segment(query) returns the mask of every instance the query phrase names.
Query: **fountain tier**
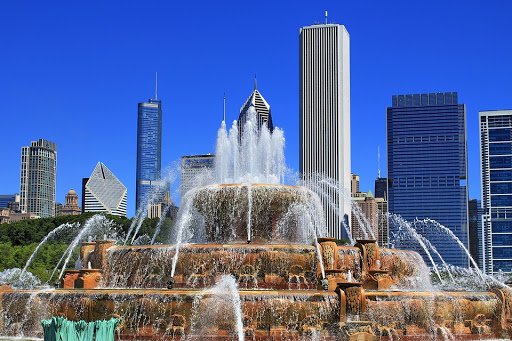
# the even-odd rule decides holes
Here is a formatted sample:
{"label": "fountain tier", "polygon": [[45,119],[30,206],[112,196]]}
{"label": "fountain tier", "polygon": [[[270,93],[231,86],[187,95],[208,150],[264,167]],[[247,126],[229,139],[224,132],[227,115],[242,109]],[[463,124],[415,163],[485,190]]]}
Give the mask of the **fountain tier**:
{"label": "fountain tier", "polygon": [[316,194],[305,188],[292,186],[259,184],[224,184],[207,186],[199,189],[194,193],[193,202],[193,207],[199,214],[203,224],[195,224],[194,237],[198,240],[210,243],[233,243],[250,241],[254,243],[302,243],[309,244],[313,242],[318,234],[322,235],[324,227],[321,204]]}

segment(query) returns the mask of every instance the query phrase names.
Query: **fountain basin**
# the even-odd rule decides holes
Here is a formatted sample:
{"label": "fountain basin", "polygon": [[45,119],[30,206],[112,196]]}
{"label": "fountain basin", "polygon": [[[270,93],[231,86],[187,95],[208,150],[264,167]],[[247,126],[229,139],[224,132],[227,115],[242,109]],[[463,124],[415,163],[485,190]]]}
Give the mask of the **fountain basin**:
{"label": "fountain basin", "polygon": [[[119,333],[122,340],[131,339],[160,339],[174,336],[179,337],[185,334],[192,337],[200,337],[205,334],[194,335],[198,323],[210,314],[206,313],[212,309],[211,295],[198,290],[103,289],[85,290],[74,290],[59,289],[50,291],[6,291],[0,293],[0,304],[4,312],[3,322],[0,326],[0,335],[18,335],[23,331],[24,336],[41,337],[42,330],[38,321],[53,316],[62,316],[72,320],[94,321],[114,317],[120,317]],[[270,334],[280,329],[285,330],[294,329],[288,333],[298,335],[303,333],[300,329],[316,327],[310,325],[310,316],[317,316],[319,332],[333,340],[333,333],[325,327],[337,321],[337,294],[323,291],[283,290],[240,290],[245,329],[250,330],[261,340],[268,339]],[[222,340],[233,339],[233,313],[227,306],[224,312],[215,317],[215,321],[211,321],[211,335],[204,335]]]}
{"label": "fountain basin", "polygon": [[[410,292],[366,291],[360,287],[361,283],[351,283],[340,293],[312,290],[239,290],[245,332],[253,335],[255,340],[267,340],[276,335],[290,338],[309,335],[313,331],[327,340],[347,340],[358,335],[367,335],[363,340],[372,340],[376,337],[399,336],[401,340],[417,340],[429,338],[432,330],[449,333],[457,340],[492,339],[505,337],[507,331],[501,324],[505,308],[500,300],[500,293],[488,292]],[[45,291],[11,290],[0,292],[0,305],[3,311],[3,318],[0,324],[0,335],[19,335],[22,330],[25,336],[40,337],[42,332],[39,320],[53,316],[61,316],[74,320],[92,321],[117,317],[122,319],[119,329],[120,340],[137,339],[159,339],[185,336],[199,339],[228,340],[234,337],[232,311],[227,306],[222,314],[215,314],[215,319],[207,322],[212,325],[197,335],[198,327],[209,315],[214,297],[206,291],[185,289],[167,290],[145,289],[110,289],[76,290],[58,289]],[[215,302],[217,309],[224,309],[219,302]]]}

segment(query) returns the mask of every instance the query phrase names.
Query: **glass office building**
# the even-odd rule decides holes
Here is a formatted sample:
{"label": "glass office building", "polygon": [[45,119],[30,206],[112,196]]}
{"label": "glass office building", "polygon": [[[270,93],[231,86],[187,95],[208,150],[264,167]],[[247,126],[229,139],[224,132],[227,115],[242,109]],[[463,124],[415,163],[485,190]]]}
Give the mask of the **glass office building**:
{"label": "glass office building", "polygon": [[[431,218],[450,229],[467,248],[468,244],[468,210],[467,177],[466,117],[464,105],[458,103],[457,92],[398,95],[392,97],[392,106],[387,109],[387,129],[388,187],[389,212],[401,215],[406,220]],[[469,263],[464,251],[446,233],[442,233],[431,225],[421,227],[418,232],[430,240],[446,262],[458,266],[467,267]],[[420,251],[418,246],[410,242],[395,243],[397,247]],[[398,226],[390,224],[390,237],[398,232]]]}
{"label": "glass office building", "polygon": [[512,269],[512,110],[501,110],[497,111],[484,111],[479,113],[480,123],[481,174],[482,184],[483,225],[482,238],[483,255],[482,263],[485,273],[493,273],[501,271],[511,273]]}
{"label": "glass office building", "polygon": [[161,100],[155,99],[150,99],[146,102],[138,103],[137,149],[136,186],[136,209],[138,210],[140,205],[144,203],[154,188],[161,186],[161,150],[162,128],[162,111]]}
{"label": "glass office building", "polygon": [[196,187],[203,185],[202,180],[208,177],[208,172],[210,172],[214,169],[215,155],[209,154],[204,154],[200,155],[194,155],[182,156],[181,160],[180,189],[180,199],[183,199],[184,195],[190,190]]}
{"label": "glass office building", "polygon": [[19,201],[19,195],[15,194],[8,194],[6,195],[0,195],[0,208],[8,208],[9,204],[13,202]]}
{"label": "glass office building", "polygon": [[20,208],[22,212],[32,213],[42,218],[55,216],[56,177],[57,148],[55,143],[42,139],[36,141],[32,141],[30,146],[26,146],[22,147],[21,160],[20,185]]}

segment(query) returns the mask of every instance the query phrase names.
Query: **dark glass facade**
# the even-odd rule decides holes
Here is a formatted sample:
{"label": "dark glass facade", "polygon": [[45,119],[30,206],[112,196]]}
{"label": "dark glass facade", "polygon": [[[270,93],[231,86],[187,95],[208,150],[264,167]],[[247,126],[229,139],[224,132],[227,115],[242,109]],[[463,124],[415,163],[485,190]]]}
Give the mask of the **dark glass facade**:
{"label": "dark glass facade", "polygon": [[387,199],[388,195],[387,193],[388,191],[388,183],[387,185],[388,179],[386,178],[377,178],[375,181],[374,193],[376,198],[382,198]]}
{"label": "dark glass facade", "polygon": [[[430,218],[449,228],[468,249],[467,154],[465,124],[465,106],[458,103],[457,92],[404,95],[392,96],[392,106],[387,109],[388,191],[389,211],[400,215],[407,220]],[[418,231],[432,242],[447,263],[463,267],[468,267],[468,259],[464,251],[446,235],[433,228],[426,228]],[[411,243],[396,247],[418,250],[417,246]],[[390,235],[397,232],[397,226],[390,226]]]}
{"label": "dark glass facade", "polygon": [[469,249],[472,257],[477,263],[480,269],[482,267],[482,222],[482,214],[483,210],[481,206],[481,202],[477,199],[473,199],[468,202],[469,229]]}
{"label": "dark glass facade", "polygon": [[483,228],[481,233],[483,237],[483,268],[488,273],[495,273],[500,271],[511,273],[512,269],[512,110],[500,110],[480,112],[480,135],[482,178]]}
{"label": "dark glass facade", "polygon": [[8,208],[9,204],[9,203],[17,201],[16,200],[16,195],[14,194],[10,195],[0,195],[0,208]]}
{"label": "dark glass facade", "polygon": [[153,187],[160,183],[161,173],[161,153],[162,119],[162,110],[161,101],[156,99],[150,99],[146,102],[140,103],[138,105],[137,147],[136,188],[136,210],[143,203],[151,191]]}

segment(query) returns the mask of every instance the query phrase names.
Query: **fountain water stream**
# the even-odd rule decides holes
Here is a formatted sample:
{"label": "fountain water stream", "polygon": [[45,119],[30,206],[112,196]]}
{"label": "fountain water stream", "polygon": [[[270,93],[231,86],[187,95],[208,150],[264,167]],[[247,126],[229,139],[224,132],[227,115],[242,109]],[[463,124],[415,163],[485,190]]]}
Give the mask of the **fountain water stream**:
{"label": "fountain water stream", "polygon": [[192,317],[192,335],[204,335],[205,331],[209,330],[221,324],[227,319],[231,321],[234,325],[234,330],[238,341],[244,341],[245,337],[242,316],[241,302],[236,279],[232,276],[226,275],[221,277],[215,286],[203,292],[197,297],[197,301],[194,305],[194,311]]}
{"label": "fountain water stream", "polygon": [[59,226],[53,230],[48,233],[38,245],[29,258],[26,263],[19,277],[23,277],[25,273],[37,254],[40,249],[47,241],[51,240],[62,232],[68,230],[77,228],[80,225],[77,223],[72,224],[68,223],[66,223]]}
{"label": "fountain water stream", "polygon": [[441,276],[436,264],[430,252],[421,235],[419,235],[415,229],[411,225],[411,224],[401,217],[397,215],[390,215],[390,223],[394,223],[399,229],[406,229],[407,233],[418,242],[429,259],[436,274],[440,282],[444,283]]}

